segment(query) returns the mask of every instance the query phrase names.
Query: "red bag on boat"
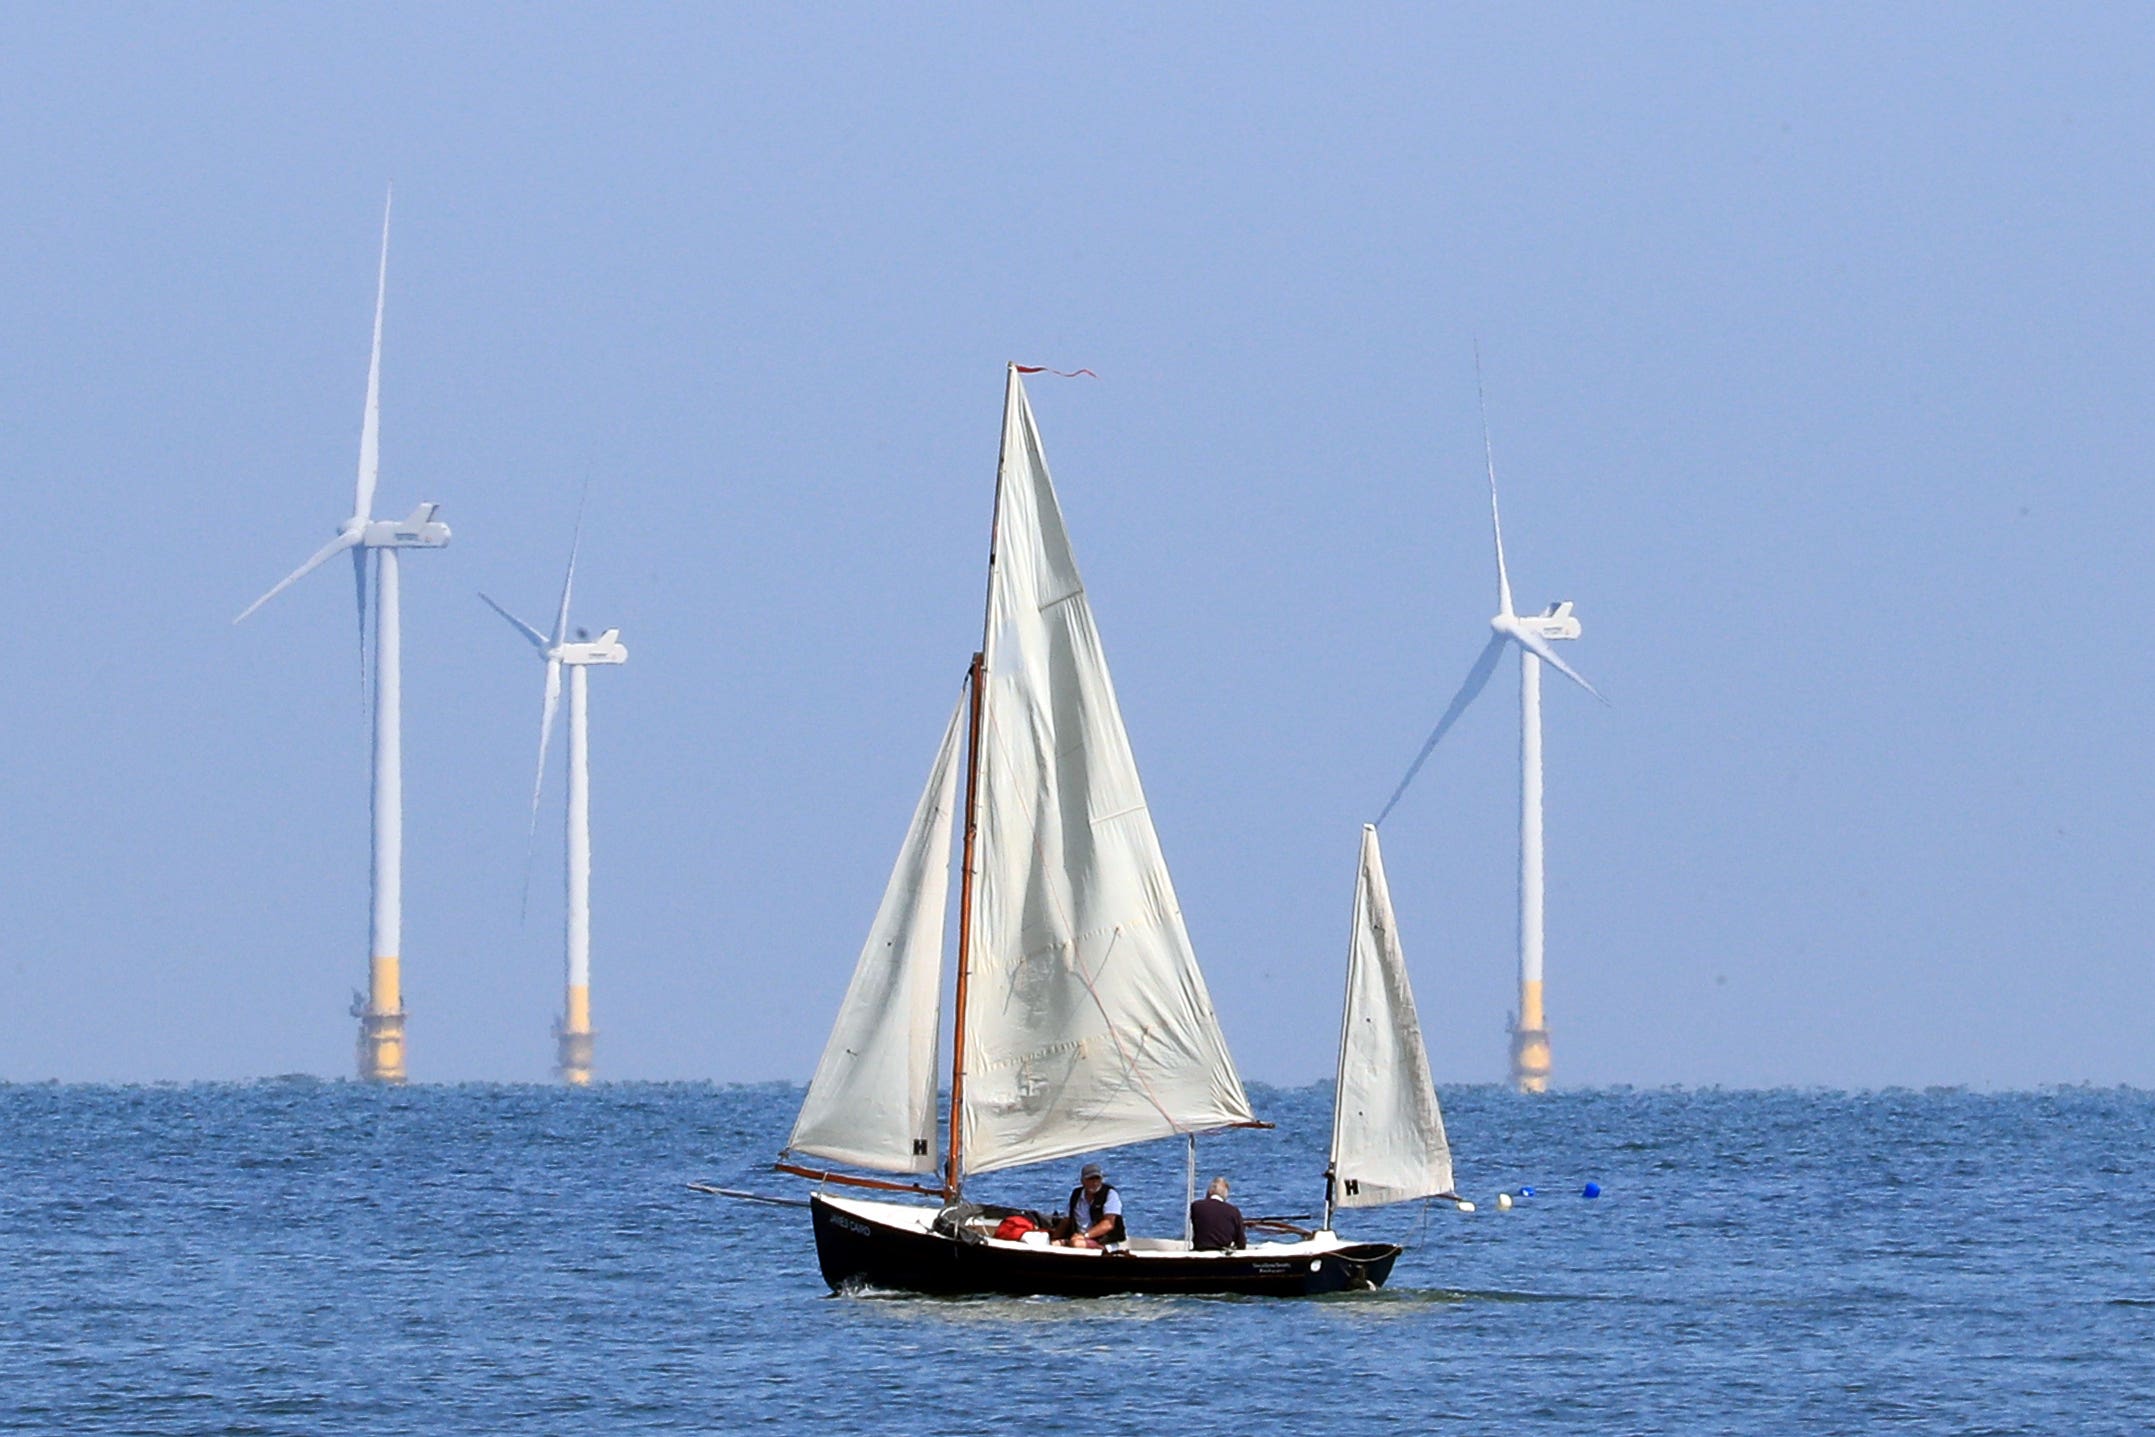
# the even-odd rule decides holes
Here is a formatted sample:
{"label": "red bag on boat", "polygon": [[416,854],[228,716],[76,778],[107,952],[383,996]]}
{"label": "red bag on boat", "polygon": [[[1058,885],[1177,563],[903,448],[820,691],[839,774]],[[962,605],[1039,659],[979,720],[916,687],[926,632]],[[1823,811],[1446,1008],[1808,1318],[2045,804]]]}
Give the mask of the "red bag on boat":
{"label": "red bag on boat", "polygon": [[1003,1219],[996,1228],[993,1235],[997,1239],[1007,1241],[1021,1241],[1025,1234],[1036,1230],[1038,1225],[1025,1216],[1014,1214]]}

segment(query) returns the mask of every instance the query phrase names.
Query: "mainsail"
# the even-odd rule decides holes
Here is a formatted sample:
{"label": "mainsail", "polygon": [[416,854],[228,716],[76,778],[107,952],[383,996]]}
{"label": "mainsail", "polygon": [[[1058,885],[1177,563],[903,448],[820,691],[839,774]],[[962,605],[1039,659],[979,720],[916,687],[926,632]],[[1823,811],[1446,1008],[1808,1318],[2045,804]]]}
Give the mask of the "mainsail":
{"label": "mainsail", "polygon": [[1014,367],[1009,374],[986,624],[977,867],[963,1044],[962,1144],[965,1170],[978,1173],[1127,1143],[1255,1121],[1195,960],[1147,805],[1023,386]]}
{"label": "mainsail", "polygon": [[935,1167],[939,993],[959,744],[968,696],[961,692],[829,1039],[786,1147],[790,1150],[888,1172],[927,1172]]}
{"label": "mainsail", "polygon": [[1331,1155],[1333,1207],[1375,1206],[1450,1192],[1453,1181],[1449,1149],[1395,923],[1375,827],[1364,826],[1337,1078]]}

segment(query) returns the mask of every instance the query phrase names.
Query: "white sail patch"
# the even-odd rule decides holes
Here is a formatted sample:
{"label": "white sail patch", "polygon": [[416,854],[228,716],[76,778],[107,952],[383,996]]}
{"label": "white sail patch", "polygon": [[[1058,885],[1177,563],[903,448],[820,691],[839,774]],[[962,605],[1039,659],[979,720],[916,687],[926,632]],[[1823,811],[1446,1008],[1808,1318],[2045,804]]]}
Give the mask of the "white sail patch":
{"label": "white sail patch", "polygon": [[1254,1121],[1183,924],[1024,390],[1014,369],[1009,375],[988,612],[974,921],[969,943],[962,1141],[966,1170],[978,1173],[1138,1141]]}
{"label": "white sail patch", "polygon": [[1364,826],[1356,894],[1336,1092],[1331,1157],[1335,1207],[1375,1206],[1450,1192],[1453,1182],[1449,1149],[1396,927],[1375,826]]}
{"label": "white sail patch", "polygon": [[787,1145],[788,1150],[882,1171],[924,1173],[936,1169],[939,992],[959,748],[969,694],[962,690],[831,1033]]}

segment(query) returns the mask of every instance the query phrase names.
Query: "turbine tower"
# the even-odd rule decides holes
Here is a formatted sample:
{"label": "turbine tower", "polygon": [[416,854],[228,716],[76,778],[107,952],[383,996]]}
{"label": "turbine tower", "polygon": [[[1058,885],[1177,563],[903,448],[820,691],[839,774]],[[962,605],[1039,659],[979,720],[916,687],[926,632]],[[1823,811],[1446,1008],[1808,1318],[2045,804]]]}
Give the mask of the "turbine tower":
{"label": "turbine tower", "polygon": [[565,845],[566,913],[566,991],[563,1017],[556,1023],[557,1073],[569,1085],[586,1086],[592,1080],[595,1035],[591,1026],[589,994],[589,892],[590,870],[587,668],[594,665],[620,665],[628,659],[618,629],[607,629],[594,640],[582,629],[573,641],[567,638],[569,609],[581,524],[580,513],[553,630],[549,637],[519,619],[483,593],[479,596],[531,643],[546,666],[537,772],[532,799],[532,831],[534,835],[552,729],[566,668],[569,694],[569,763]]}
{"label": "turbine tower", "polygon": [[399,550],[446,547],[451,529],[435,517],[440,505],[422,502],[404,521],[376,520],[371,514],[378,472],[380,366],[390,207],[385,203],[376,307],[353,512],[329,542],[233,620],[238,623],[301,578],[341,552],[352,552],[361,642],[362,684],[366,677],[367,604],[371,587],[374,602],[372,819],[370,957],[368,993],[354,998],[351,1013],[359,1019],[358,1072],[363,1080],[401,1083],[406,1077],[405,1014],[400,990],[402,844]]}
{"label": "turbine tower", "polygon": [[[1489,621],[1493,633],[1380,815],[1379,824],[1392,811],[1433,750],[1486,685],[1507,645],[1518,646],[1521,665],[1521,784],[1519,912],[1519,1004],[1511,1028],[1510,1058],[1511,1082],[1519,1092],[1539,1093],[1546,1089],[1552,1061],[1543,1000],[1544,887],[1541,666],[1546,663],[1606,704],[1607,700],[1554,652],[1552,641],[1577,639],[1582,631],[1569,600],[1551,605],[1542,613],[1522,617],[1515,613],[1502,540],[1493,457],[1483,404],[1483,426],[1498,580],[1498,613]],[[1478,401],[1481,388],[1477,354]]]}

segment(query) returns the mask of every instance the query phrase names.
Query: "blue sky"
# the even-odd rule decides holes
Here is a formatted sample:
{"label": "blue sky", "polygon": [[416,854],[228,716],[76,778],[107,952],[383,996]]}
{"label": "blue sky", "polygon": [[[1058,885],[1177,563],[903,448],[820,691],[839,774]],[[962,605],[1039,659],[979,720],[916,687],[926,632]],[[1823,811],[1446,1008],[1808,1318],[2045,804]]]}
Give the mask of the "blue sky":
{"label": "blue sky", "polygon": [[[1566,653],[1614,702],[1548,690],[1549,1013],[1559,1083],[2152,1083],[2150,605],[2152,17],[2137,7],[1171,8],[42,8],[19,9],[0,67],[0,469],[9,502],[0,587],[15,628],[0,795],[0,1078],[123,1079],[351,1071],[349,992],[365,976],[366,756],[346,582],[318,574],[236,630],[229,618],[331,534],[351,494],[383,188],[395,182],[379,513],[439,499],[456,543],[406,562],[406,984],[415,1078],[543,1078],[559,987],[557,771],[528,924],[517,921],[538,669],[475,591],[544,616],[584,478],[592,482],[577,619],[623,628],[630,665],[594,676],[594,998],[602,1072],[615,1077],[804,1078],[814,1062],[975,638],[1004,361],[1096,369],[1032,393],[1185,914],[1243,1070],[1290,1083],[1329,1071],[1358,837],[1482,643],[1494,597],[1473,383],[1478,338],[1520,605],[1575,599],[1586,635]],[[1507,666],[1386,826],[1386,857],[1440,1082],[1500,1079],[1514,972],[1517,687]]]}

